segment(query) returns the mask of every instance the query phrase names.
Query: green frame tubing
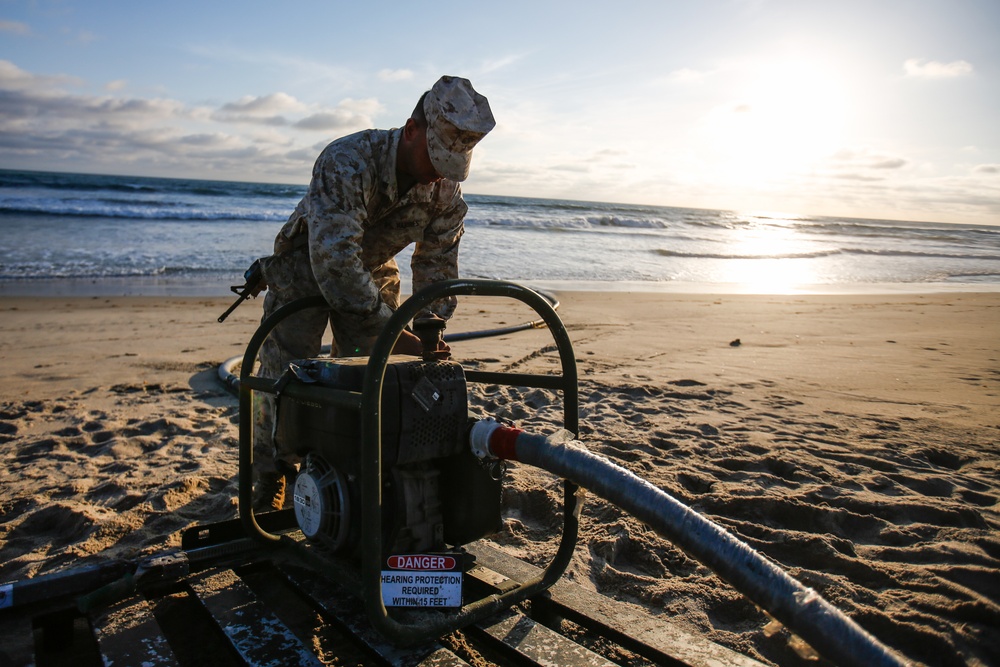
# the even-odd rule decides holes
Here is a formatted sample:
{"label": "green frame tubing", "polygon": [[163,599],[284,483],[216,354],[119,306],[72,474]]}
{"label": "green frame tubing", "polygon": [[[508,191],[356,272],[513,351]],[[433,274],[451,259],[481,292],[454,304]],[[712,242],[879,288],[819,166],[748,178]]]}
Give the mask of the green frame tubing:
{"label": "green frame tubing", "polygon": [[[326,405],[358,409],[361,422],[361,594],[372,626],[396,644],[410,645],[434,639],[441,635],[476,622],[543,591],[555,583],[566,570],[577,542],[581,493],[577,484],[564,479],[564,525],[557,553],[540,575],[503,593],[490,595],[464,605],[454,613],[406,624],[390,617],[381,597],[382,545],[382,489],[381,396],[385,373],[393,347],[407,324],[433,301],[450,296],[470,295],[514,298],[533,308],[551,331],[560,356],[562,375],[505,373],[465,370],[468,382],[551,389],[563,392],[564,428],[577,435],[579,430],[579,404],[577,367],[569,335],[550,302],[535,291],[511,282],[475,279],[455,279],[436,283],[410,297],[397,309],[376,340],[369,359],[361,393],[290,383],[282,393]],[[283,306],[263,321],[249,343],[243,359],[239,390],[239,511],[246,534],[260,541],[276,545],[283,539],[260,528],[252,508],[253,422],[253,391],[276,393],[274,380],[252,375],[254,363],[261,344],[280,321],[301,310],[329,306],[322,296],[312,296]]]}

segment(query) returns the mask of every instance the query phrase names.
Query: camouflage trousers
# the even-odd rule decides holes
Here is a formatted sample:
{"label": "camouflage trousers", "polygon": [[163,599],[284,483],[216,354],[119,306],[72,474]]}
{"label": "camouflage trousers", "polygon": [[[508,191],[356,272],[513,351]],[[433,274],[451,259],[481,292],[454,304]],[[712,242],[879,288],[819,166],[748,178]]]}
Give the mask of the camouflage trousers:
{"label": "camouflage trousers", "polygon": [[[270,333],[259,350],[257,375],[269,378],[279,378],[291,361],[319,356],[328,324],[332,332],[332,356],[363,356],[368,355],[375,338],[359,340],[349,335],[349,326],[337,327],[338,314],[330,309],[314,308],[298,312],[284,320]],[[284,305],[305,297],[320,295],[320,290],[313,276],[306,248],[302,248],[269,259],[265,266],[265,278],[268,284],[264,300],[264,319]],[[254,394],[253,437],[254,478],[291,473],[299,464],[299,457],[274,437],[275,397],[271,394],[259,392]],[[372,278],[380,289],[382,301],[394,309],[398,308],[400,287],[398,267],[394,259],[372,271]]]}

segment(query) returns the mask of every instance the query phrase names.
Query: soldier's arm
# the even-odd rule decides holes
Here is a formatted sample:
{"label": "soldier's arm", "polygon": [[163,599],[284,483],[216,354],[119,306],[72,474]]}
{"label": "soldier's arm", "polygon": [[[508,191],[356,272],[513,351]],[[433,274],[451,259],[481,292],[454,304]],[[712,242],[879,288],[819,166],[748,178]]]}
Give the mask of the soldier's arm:
{"label": "soldier's arm", "polygon": [[[461,195],[460,189],[456,189],[456,193],[448,208],[427,226],[422,240],[416,244],[411,261],[411,265],[414,293],[433,283],[458,277],[458,257],[460,240],[464,232],[464,221],[468,208]],[[446,319],[451,318],[457,303],[456,297],[448,297],[434,302],[429,309],[431,313]]]}
{"label": "soldier's arm", "polygon": [[318,158],[309,194],[309,254],[313,272],[322,294],[339,315],[343,324],[350,327],[352,337],[368,337],[377,335],[391,316],[392,310],[380,299],[379,290],[360,258],[364,223],[367,217],[365,175],[351,155],[332,152]]}

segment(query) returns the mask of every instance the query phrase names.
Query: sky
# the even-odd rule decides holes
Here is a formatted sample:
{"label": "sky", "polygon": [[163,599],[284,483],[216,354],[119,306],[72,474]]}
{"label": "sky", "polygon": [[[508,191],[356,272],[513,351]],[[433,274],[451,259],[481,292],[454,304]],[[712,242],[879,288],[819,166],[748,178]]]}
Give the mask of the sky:
{"label": "sky", "polygon": [[339,136],[370,127],[399,127],[421,94],[443,74],[467,77],[488,98],[498,125],[478,146],[464,191],[470,193],[795,214],[1000,225],[1000,0],[709,0],[472,2],[238,1],[0,0],[0,168],[306,184],[318,151]]}

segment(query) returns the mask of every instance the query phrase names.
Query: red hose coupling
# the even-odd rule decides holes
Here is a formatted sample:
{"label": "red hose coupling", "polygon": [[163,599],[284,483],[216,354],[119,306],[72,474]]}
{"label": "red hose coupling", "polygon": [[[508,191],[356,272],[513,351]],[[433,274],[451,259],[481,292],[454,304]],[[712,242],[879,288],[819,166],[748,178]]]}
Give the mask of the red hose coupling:
{"label": "red hose coupling", "polygon": [[480,459],[518,460],[516,449],[516,439],[524,430],[502,425],[491,417],[477,421],[470,431],[469,439],[473,454]]}

